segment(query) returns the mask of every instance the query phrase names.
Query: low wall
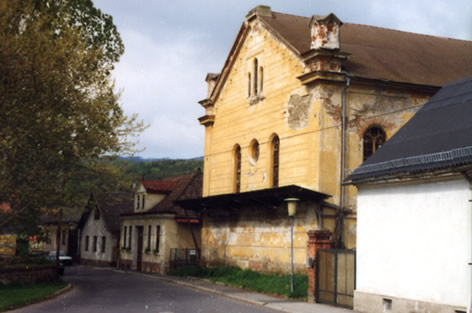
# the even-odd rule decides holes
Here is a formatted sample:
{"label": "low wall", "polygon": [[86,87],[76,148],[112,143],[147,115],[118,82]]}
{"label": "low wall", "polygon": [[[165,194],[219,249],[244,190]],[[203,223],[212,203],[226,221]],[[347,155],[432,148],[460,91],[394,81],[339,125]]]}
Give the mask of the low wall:
{"label": "low wall", "polygon": [[57,280],[58,276],[56,265],[32,265],[34,266],[29,266],[10,268],[0,268],[0,284],[7,285],[13,283],[20,283],[25,284],[32,283],[45,282]]}

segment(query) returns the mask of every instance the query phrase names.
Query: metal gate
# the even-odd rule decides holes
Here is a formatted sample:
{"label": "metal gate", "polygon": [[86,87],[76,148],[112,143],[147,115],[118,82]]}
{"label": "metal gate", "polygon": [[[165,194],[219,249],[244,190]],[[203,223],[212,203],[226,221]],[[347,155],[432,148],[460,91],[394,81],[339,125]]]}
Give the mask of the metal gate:
{"label": "metal gate", "polygon": [[199,265],[200,261],[200,249],[182,248],[184,249],[170,249],[170,265],[171,269],[193,265]]}
{"label": "metal gate", "polygon": [[349,308],[353,308],[353,299],[356,282],[356,252],[353,250],[342,250],[318,249],[316,257],[316,288],[315,294],[316,302],[331,304]]}

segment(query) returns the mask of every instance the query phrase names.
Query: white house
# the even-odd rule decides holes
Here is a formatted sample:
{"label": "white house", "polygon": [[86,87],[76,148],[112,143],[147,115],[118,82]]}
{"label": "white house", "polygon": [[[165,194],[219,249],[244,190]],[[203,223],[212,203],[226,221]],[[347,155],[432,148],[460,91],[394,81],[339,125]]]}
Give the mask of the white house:
{"label": "white house", "polygon": [[120,215],[133,210],[133,193],[108,193],[106,194],[96,195],[92,194],[89,201],[87,212],[83,214],[79,225],[81,231],[80,250],[80,259],[82,264],[89,264],[105,266],[116,266],[119,253],[120,223]]}
{"label": "white house", "polygon": [[471,280],[472,240],[472,117],[472,78],[468,78],[447,84],[406,124],[372,156],[347,178],[358,187],[357,284],[354,299],[354,309],[359,312],[429,312],[454,313],[470,311],[472,289]]}

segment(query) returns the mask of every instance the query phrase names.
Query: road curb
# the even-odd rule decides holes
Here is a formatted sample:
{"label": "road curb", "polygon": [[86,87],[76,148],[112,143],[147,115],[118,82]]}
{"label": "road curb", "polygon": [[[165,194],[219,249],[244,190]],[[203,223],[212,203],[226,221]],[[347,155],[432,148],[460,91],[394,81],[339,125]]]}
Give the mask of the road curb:
{"label": "road curb", "polygon": [[68,285],[61,289],[49,295],[20,304],[11,306],[5,311],[0,311],[1,312],[8,312],[16,309],[43,302],[53,299],[68,292],[73,289],[73,285],[69,283],[68,284]]}

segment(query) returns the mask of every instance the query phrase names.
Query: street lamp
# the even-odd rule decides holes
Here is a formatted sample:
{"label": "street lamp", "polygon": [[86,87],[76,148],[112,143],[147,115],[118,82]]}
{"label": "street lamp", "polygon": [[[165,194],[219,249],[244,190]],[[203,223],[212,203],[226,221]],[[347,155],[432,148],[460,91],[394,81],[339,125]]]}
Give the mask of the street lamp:
{"label": "street lamp", "polygon": [[288,198],[283,200],[287,202],[288,212],[288,214],[291,220],[291,272],[290,289],[292,294],[294,289],[293,278],[294,270],[293,261],[294,257],[293,248],[293,237],[294,219],[295,213],[296,215],[297,204],[299,200],[298,198]]}

